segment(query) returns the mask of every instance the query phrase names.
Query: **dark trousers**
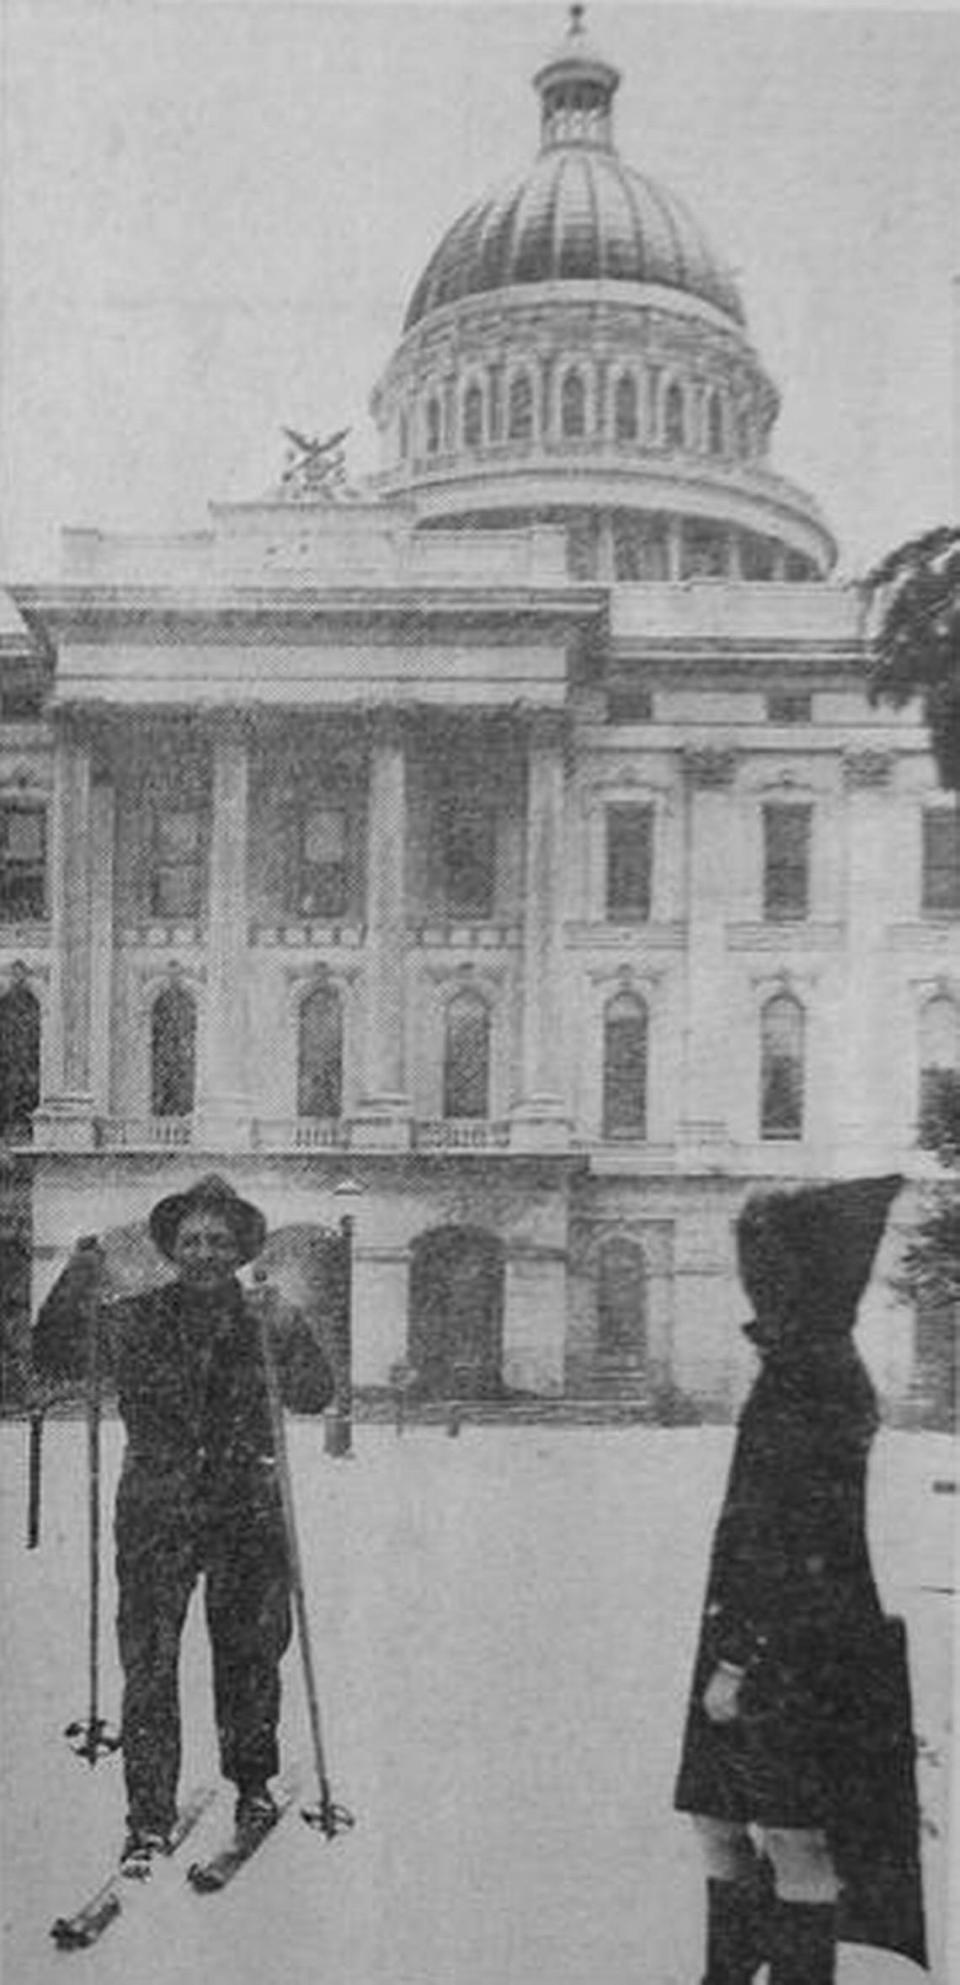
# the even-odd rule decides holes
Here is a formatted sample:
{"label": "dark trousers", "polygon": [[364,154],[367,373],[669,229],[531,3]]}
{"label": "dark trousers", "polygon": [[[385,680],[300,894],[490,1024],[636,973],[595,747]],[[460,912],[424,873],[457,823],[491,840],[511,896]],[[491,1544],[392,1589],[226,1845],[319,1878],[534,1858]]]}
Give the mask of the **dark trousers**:
{"label": "dark trousers", "polygon": [[181,1759],[181,1730],[178,1677],[181,1636],[190,1596],[201,1574],[205,1576],[205,1611],[213,1658],[214,1701],[222,1774],[242,1788],[263,1782],[279,1770],[277,1731],[280,1706],[280,1660],[292,1636],[288,1572],[282,1534],[273,1524],[233,1521],[226,1527],[198,1532],[195,1536],[160,1539],[143,1551],[118,1550],[118,1643],[123,1672],[122,1743],[130,1827],[164,1831],[174,1820]]}

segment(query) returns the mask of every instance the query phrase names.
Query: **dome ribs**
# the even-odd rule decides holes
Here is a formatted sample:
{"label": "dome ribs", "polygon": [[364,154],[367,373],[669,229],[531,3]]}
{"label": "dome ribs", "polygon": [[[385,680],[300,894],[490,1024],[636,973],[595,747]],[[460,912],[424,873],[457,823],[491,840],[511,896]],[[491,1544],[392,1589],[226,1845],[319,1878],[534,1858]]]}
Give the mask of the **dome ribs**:
{"label": "dome ribs", "polygon": [[743,327],[746,319],[733,276],[714,254],[699,223],[682,198],[624,163],[606,126],[601,141],[584,127],[578,90],[604,91],[608,114],[620,74],[586,45],[580,26],[570,31],[561,51],[534,78],[543,100],[553,90],[557,120],[530,169],[470,207],[447,231],[414,291],[403,323],[410,332],[428,314],[471,295],[519,285],[563,281],[622,281],[663,286],[701,299]]}
{"label": "dome ribs", "polygon": [[552,275],[562,280],[591,279],[601,272],[598,268],[600,239],[598,231],[596,202],[591,196],[592,176],[584,167],[583,156],[572,152],[563,160],[557,188],[554,228],[554,250]]}
{"label": "dome ribs", "polygon": [[601,227],[598,202],[597,228],[601,238],[601,275],[611,280],[633,280],[635,263],[634,240],[636,221],[625,174],[615,160],[604,168],[602,183],[607,210],[605,226]]}
{"label": "dome ribs", "polygon": [[550,246],[552,230],[552,174],[536,169],[519,188],[515,205],[515,221],[511,242],[511,252],[503,280],[508,283],[533,283],[550,278]]}

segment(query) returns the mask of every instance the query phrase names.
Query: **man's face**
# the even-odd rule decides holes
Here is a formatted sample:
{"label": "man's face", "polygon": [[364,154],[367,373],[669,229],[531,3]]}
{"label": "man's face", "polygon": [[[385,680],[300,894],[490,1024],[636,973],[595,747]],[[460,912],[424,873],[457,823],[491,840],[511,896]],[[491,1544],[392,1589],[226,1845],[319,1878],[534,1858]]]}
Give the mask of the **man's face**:
{"label": "man's face", "polygon": [[191,1288],[205,1292],[217,1290],[229,1281],[239,1264],[239,1252],[230,1222],[216,1213],[201,1210],[190,1213],[183,1218],[177,1230],[172,1257],[181,1280]]}

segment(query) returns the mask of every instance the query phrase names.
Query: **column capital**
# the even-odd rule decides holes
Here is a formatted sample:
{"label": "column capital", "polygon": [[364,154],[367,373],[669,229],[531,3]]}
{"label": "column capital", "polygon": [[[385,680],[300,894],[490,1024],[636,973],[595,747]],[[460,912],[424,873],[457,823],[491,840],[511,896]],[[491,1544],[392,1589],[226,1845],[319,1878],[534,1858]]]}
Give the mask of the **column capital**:
{"label": "column capital", "polygon": [[528,749],[540,752],[561,752],[567,743],[569,734],[569,724],[566,709],[538,709],[520,704],[518,711]]}
{"label": "column capital", "polygon": [[369,732],[371,743],[375,748],[401,750],[405,748],[409,739],[410,727],[410,712],[395,705],[382,705],[371,711],[369,719]]}
{"label": "column capital", "polygon": [[54,744],[81,750],[92,749],[95,733],[95,720],[92,712],[74,707],[53,704],[49,714],[53,732]]}
{"label": "column capital", "polygon": [[691,786],[709,790],[729,788],[734,782],[738,760],[738,753],[733,747],[704,746],[685,747],[682,753],[682,760],[685,777]]}
{"label": "column capital", "polygon": [[209,735],[210,743],[214,750],[220,746],[249,748],[253,741],[257,722],[257,713],[237,708],[228,708],[211,713]]}

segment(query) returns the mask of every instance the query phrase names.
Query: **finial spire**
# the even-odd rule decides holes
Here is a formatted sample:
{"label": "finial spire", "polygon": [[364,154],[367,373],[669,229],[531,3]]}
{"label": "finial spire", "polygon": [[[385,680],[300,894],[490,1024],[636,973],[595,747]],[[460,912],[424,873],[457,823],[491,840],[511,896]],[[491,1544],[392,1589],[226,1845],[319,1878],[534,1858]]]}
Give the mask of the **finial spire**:
{"label": "finial spire", "polygon": [[581,0],[572,0],[570,7],[570,24],[568,32],[571,38],[584,34],[584,17],[586,9]]}

